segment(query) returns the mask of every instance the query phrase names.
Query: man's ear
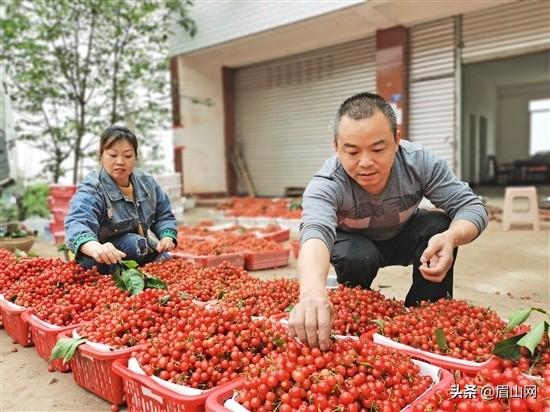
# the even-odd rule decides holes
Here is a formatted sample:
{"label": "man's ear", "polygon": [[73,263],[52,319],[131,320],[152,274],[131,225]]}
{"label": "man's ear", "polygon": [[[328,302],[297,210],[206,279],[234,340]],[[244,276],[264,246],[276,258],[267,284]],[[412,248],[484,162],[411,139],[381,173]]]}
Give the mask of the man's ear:
{"label": "man's ear", "polygon": [[338,144],[336,136],[335,138],[334,136],[333,145],[335,152],[337,152],[338,148]]}
{"label": "man's ear", "polygon": [[401,134],[399,129],[397,129],[396,132],[395,136],[396,150],[397,151],[399,147],[399,145],[401,138]]}

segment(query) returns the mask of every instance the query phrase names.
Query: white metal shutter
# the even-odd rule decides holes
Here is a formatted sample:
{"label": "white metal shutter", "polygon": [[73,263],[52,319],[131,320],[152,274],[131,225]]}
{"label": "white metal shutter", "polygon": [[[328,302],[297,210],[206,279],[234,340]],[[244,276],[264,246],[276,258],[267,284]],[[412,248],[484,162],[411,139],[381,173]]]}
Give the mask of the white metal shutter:
{"label": "white metal shutter", "polygon": [[448,162],[451,168],[454,168],[455,124],[455,67],[454,24],[453,19],[449,18],[412,27],[410,31],[410,85],[409,92],[410,96],[409,137],[411,141],[421,143]]}
{"label": "white metal shutter", "polygon": [[345,98],[362,91],[375,91],[375,44],[373,37],[238,69],[236,75],[236,138],[240,144],[257,193],[266,196],[278,196],[283,195],[285,187],[305,187],[313,175],[333,152],[331,123],[338,108]]}
{"label": "white metal shutter", "polygon": [[468,63],[505,57],[544,50],[550,48],[550,4],[548,0],[542,1],[525,1],[503,5],[478,12],[468,13],[463,16],[462,32],[463,42],[462,59],[464,63]]}

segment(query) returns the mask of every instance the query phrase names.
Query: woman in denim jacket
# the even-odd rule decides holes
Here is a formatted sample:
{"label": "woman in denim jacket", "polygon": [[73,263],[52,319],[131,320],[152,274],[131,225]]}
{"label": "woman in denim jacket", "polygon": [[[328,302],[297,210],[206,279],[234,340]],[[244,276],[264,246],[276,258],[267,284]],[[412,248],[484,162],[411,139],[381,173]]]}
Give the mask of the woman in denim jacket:
{"label": "woman in denim jacket", "polygon": [[[115,264],[123,258],[135,260],[141,265],[166,256],[166,252],[172,250],[176,243],[176,221],[168,197],[152,176],[138,169],[134,169],[137,157],[138,142],[135,135],[126,127],[111,126],[101,134],[99,151],[101,166],[100,170],[90,173],[78,187],[77,191],[71,200],[69,211],[65,219],[66,244],[74,252],[78,263],[86,269],[96,265],[101,273],[108,274],[115,270]],[[149,229],[159,239],[158,243],[148,233]]]}

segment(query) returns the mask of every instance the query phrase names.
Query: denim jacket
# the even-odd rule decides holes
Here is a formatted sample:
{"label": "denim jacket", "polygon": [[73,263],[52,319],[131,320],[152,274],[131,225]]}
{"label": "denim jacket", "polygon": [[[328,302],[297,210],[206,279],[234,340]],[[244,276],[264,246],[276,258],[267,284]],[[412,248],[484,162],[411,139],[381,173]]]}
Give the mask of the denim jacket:
{"label": "denim jacket", "polygon": [[138,224],[141,224],[144,234],[149,228],[160,239],[164,237],[172,237],[176,242],[176,221],[171,209],[169,198],[152,176],[136,168],[130,177],[134,192],[134,201],[125,198],[116,183],[103,168],[89,174],[78,187],[77,191],[71,200],[69,210],[64,223],[67,245],[76,255],[84,243],[94,240],[104,243],[115,237],[129,233],[138,233]]}

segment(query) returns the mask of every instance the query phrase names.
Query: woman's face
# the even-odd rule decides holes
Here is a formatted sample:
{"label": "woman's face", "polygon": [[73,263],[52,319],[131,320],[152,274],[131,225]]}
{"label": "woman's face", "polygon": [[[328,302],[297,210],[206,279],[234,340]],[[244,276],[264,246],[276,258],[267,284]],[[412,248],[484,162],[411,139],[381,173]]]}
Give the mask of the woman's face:
{"label": "woman's face", "polygon": [[120,186],[125,187],[129,186],[129,177],[135,167],[136,157],[133,146],[125,139],[121,139],[114,143],[104,150],[101,156],[101,164],[106,171],[115,181]]}

